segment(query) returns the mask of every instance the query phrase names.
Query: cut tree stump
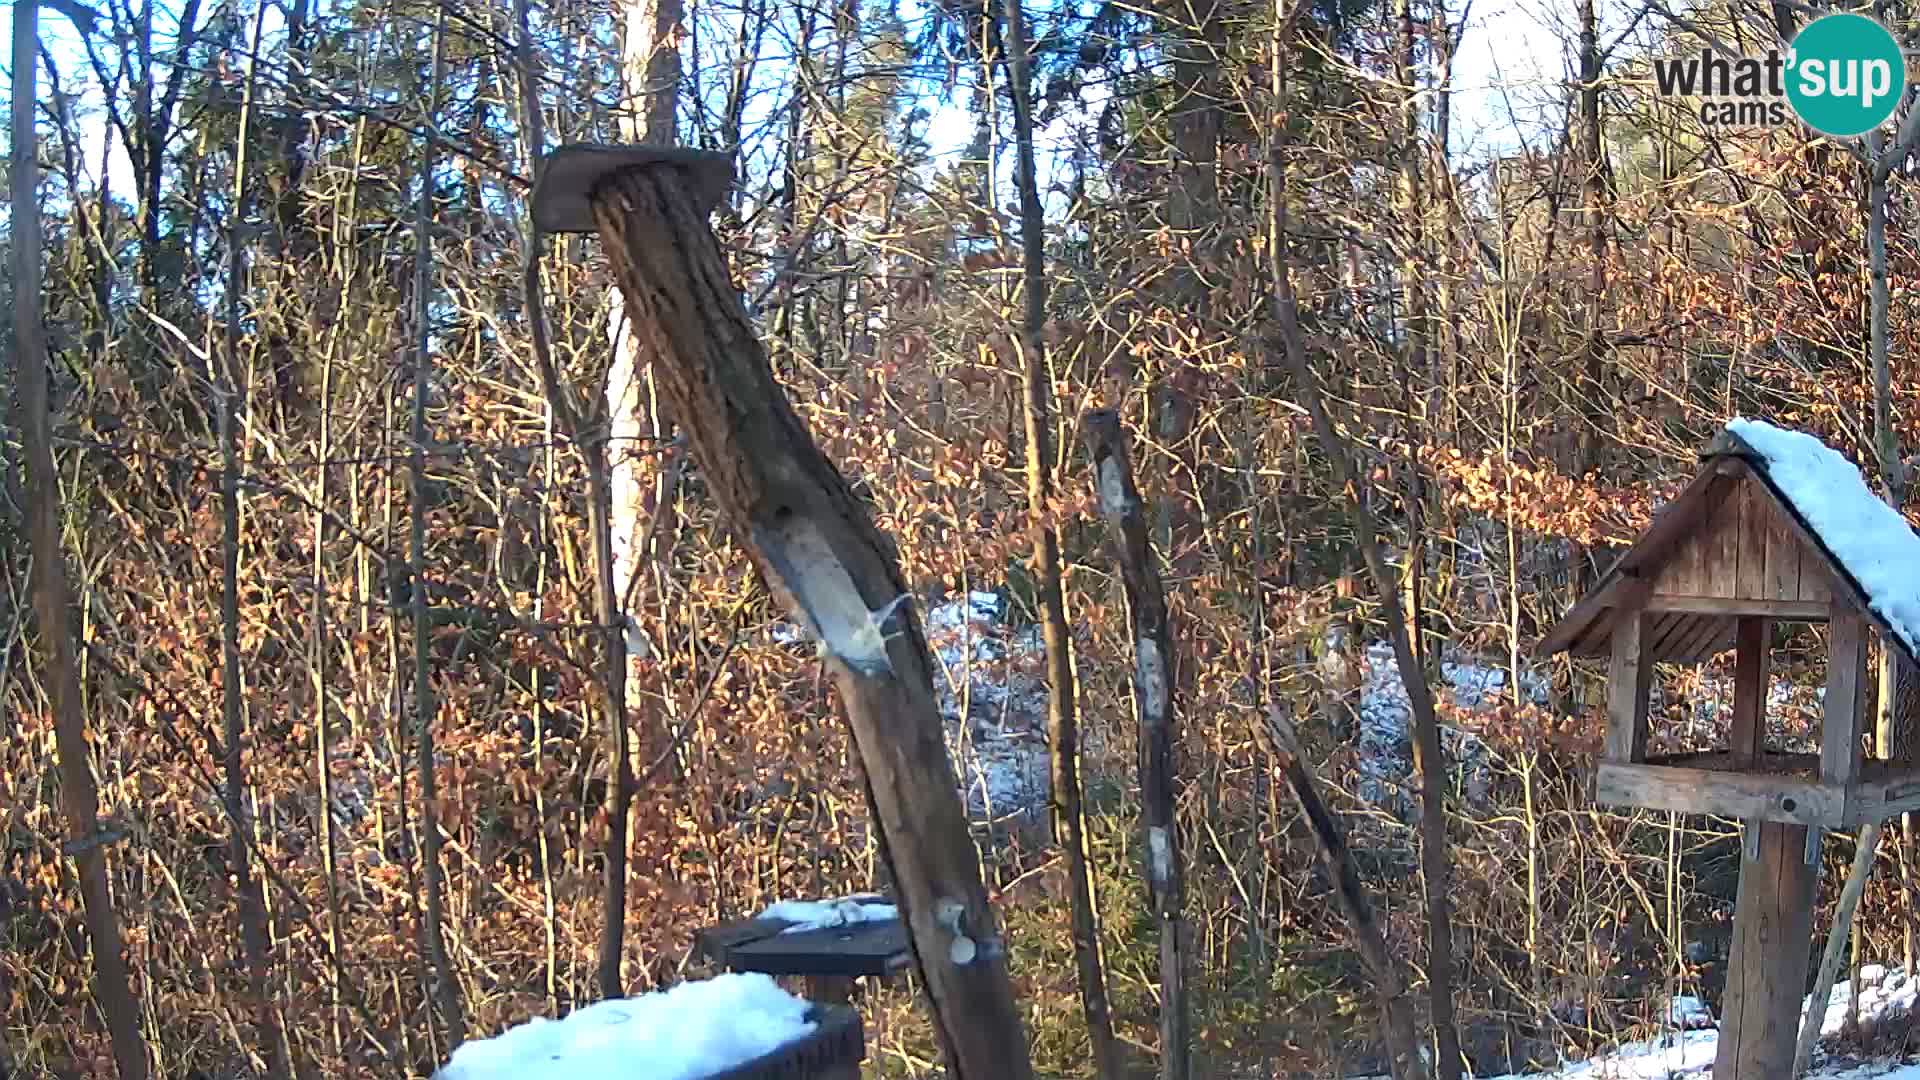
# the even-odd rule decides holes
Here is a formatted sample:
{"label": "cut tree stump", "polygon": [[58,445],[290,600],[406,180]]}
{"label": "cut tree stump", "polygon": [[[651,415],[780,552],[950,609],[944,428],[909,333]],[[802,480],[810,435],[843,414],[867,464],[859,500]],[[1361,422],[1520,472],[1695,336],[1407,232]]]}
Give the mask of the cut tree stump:
{"label": "cut tree stump", "polygon": [[732,169],[726,157],[677,149],[562,147],[544,159],[533,197],[533,219],[564,229],[584,228],[576,209],[584,198],[618,283],[633,330],[723,522],[746,548],[778,601],[817,638],[847,711],[888,865],[950,1076],[958,1080],[1028,1080],[1032,1075],[1026,1040],[1007,973],[1004,942],[987,899],[946,744],[926,644],[891,548],[835,466],[823,455],[776,380],[706,218],[723,195]]}

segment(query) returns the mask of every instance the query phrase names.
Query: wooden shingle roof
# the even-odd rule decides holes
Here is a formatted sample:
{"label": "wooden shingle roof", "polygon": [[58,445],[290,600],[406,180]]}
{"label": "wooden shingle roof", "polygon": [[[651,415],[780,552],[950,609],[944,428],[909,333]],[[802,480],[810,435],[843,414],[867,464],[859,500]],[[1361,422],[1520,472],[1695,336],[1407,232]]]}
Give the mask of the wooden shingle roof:
{"label": "wooden shingle roof", "polygon": [[[1739,615],[1762,615],[1786,621],[1825,621],[1836,602],[1853,606],[1910,660],[1920,662],[1906,636],[1894,631],[1860,582],[1793,499],[1769,471],[1769,459],[1728,428],[1699,453],[1700,470],[1680,494],[1657,511],[1651,526],[1586,595],[1535,646],[1537,656],[1563,652],[1588,658],[1609,655],[1614,621],[1623,613],[1645,610],[1652,620],[1642,639],[1657,661],[1697,664],[1730,647]],[[1866,491],[1856,471],[1852,481]]]}

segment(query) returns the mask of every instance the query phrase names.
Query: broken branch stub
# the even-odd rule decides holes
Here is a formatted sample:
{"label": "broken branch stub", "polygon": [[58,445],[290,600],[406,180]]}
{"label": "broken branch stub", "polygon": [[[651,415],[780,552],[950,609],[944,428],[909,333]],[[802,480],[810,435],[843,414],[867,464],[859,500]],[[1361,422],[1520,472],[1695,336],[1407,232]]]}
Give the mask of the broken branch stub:
{"label": "broken branch stub", "polygon": [[906,592],[891,546],[833,464],[822,454],[776,381],[706,217],[714,201],[690,191],[683,160],[664,160],[625,166],[590,178],[589,203],[633,328],[723,521],[746,546],[779,602],[817,634],[844,703],[867,779],[884,853],[898,893],[951,1077],[973,1080],[1030,1080],[1031,1068],[994,917],[987,901],[944,737],[925,640],[913,614],[893,610]]}

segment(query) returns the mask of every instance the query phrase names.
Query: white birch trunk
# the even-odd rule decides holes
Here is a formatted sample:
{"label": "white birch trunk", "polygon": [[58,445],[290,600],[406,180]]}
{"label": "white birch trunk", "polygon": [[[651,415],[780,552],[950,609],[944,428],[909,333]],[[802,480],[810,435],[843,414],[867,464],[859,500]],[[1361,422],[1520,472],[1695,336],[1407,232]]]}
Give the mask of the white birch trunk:
{"label": "white birch trunk", "polygon": [[[657,437],[666,435],[664,420],[654,407],[655,395],[617,288],[608,287],[608,330],[612,355],[605,392],[609,423],[612,505],[609,513],[616,601],[627,628],[629,701],[635,692],[633,664],[652,655],[633,608],[640,591],[636,578],[642,573],[650,555],[641,549],[652,514],[672,511],[663,504],[665,495]],[[680,73],[679,36],[684,9],[683,0],[629,0],[624,9],[622,137],[631,142],[672,145],[677,138],[675,114]],[[654,546],[671,544],[671,527],[656,529]]]}

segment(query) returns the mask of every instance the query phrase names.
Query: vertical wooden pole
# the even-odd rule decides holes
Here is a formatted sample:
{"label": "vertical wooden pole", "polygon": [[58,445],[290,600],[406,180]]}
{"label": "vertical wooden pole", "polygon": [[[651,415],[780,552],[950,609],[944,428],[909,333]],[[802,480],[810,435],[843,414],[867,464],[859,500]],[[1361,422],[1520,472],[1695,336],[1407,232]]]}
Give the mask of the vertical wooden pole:
{"label": "vertical wooden pole", "polygon": [[1866,682],[1866,626],[1862,613],[1836,602],[1829,624],[1829,653],[1827,687],[1823,705],[1821,756],[1821,778],[1824,783],[1846,785],[1848,805],[1853,802],[1851,786],[1858,777],[1862,754],[1860,722]]}
{"label": "vertical wooden pole", "polygon": [[1608,681],[1608,725],[1604,754],[1605,760],[1626,763],[1642,762],[1645,758],[1649,697],[1653,660],[1646,647],[1647,615],[1638,609],[1618,613],[1612,629],[1612,645]]}
{"label": "vertical wooden pole", "polygon": [[1812,907],[1816,872],[1803,858],[1808,827],[1771,822],[1748,823],[1747,828],[1758,833],[1758,857],[1742,857],[1732,949],[1719,1043],[1713,1074],[1714,1080],[1779,1080],[1793,1060],[1799,1015],[1809,968],[1809,950],[1813,937]]}
{"label": "vertical wooden pole", "polygon": [[[1747,822],[1737,897],[1734,933],[1719,1043],[1713,1073],[1714,1080],[1776,1080],[1793,1061],[1800,1009],[1808,975],[1816,869],[1805,857],[1808,827],[1771,822]],[[1749,763],[1758,756],[1765,724],[1767,620],[1741,617],[1738,624],[1734,710],[1735,737],[1732,751],[1735,761]]]}
{"label": "vertical wooden pole", "polygon": [[1768,639],[1771,621],[1761,617],[1741,616],[1736,621],[1736,669],[1730,745],[1730,766],[1737,771],[1750,769],[1763,749],[1765,721],[1765,703],[1769,685],[1768,662]]}
{"label": "vertical wooden pole", "polygon": [[[1729,742],[1729,767],[1736,771],[1751,771],[1764,750],[1765,720],[1765,700],[1770,684],[1767,649],[1770,621],[1754,617],[1739,617],[1736,622],[1736,688]],[[1743,822],[1742,837],[1745,858],[1757,858],[1759,851],[1758,818]]]}

